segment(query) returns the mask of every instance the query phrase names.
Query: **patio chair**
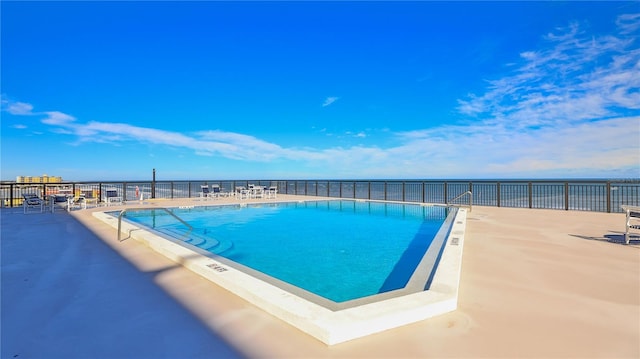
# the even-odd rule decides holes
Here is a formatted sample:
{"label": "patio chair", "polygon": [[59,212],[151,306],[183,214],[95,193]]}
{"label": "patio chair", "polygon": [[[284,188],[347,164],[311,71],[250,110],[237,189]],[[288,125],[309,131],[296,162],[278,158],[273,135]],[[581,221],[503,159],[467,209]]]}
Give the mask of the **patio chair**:
{"label": "patio chair", "polygon": [[250,194],[251,198],[264,198],[264,194],[265,192],[263,187],[259,186],[255,186],[250,189]]}
{"label": "patio chair", "polygon": [[44,209],[44,205],[45,203],[43,199],[42,199],[37,195],[33,193],[28,193],[30,194],[23,194],[23,209],[25,214],[29,212],[29,209],[38,209],[42,213]]}
{"label": "patio chair", "polygon": [[107,206],[124,204],[123,203],[123,198],[119,195],[117,190],[115,189],[106,189],[105,192],[104,202],[105,202]]}
{"label": "patio chair", "polygon": [[277,198],[277,193],[278,191],[277,186],[270,186],[266,192],[266,198],[273,198],[273,199]]}
{"label": "patio chair", "polygon": [[210,197],[215,199],[221,197],[222,193],[221,189],[219,185],[211,185],[211,192],[209,195]]}
{"label": "patio chair", "polygon": [[57,193],[49,196],[48,199],[50,207],[50,212],[54,213],[56,209],[62,209],[66,210],[68,205],[68,199],[72,197],[71,196],[67,194],[63,193]]}
{"label": "patio chair", "polygon": [[250,190],[242,186],[239,186],[235,188],[235,194],[236,198],[240,199],[240,200],[244,199],[248,199],[250,195]]}
{"label": "patio chair", "polygon": [[219,191],[218,196],[221,197],[229,197],[233,195],[233,193],[228,191],[225,189],[221,187],[219,187]]}
{"label": "patio chair", "polygon": [[210,195],[211,193],[208,185],[201,185],[200,198],[204,198],[205,200],[208,198],[210,198]]}
{"label": "patio chair", "polygon": [[634,234],[630,233],[631,230],[640,230],[640,207],[636,206],[622,205],[621,207],[626,214],[625,227],[625,243],[629,244],[631,236],[640,237],[640,233]]}
{"label": "patio chair", "polygon": [[82,209],[86,209],[87,207],[87,203],[86,199],[84,195],[81,195],[77,197],[69,197],[67,200],[67,211],[70,211],[75,208]]}

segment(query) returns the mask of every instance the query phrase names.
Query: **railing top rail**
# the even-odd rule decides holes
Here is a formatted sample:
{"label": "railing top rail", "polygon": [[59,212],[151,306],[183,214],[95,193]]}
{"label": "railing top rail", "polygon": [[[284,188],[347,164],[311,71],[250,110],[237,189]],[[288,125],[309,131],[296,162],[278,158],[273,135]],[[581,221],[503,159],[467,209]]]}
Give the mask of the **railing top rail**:
{"label": "railing top rail", "polygon": [[[402,183],[400,182],[452,183],[494,183],[498,182],[503,183],[595,183],[631,183],[636,184],[640,183],[640,178],[615,178],[613,179],[318,179],[296,180],[276,180],[272,179],[262,180],[254,180],[254,182],[287,182],[291,181],[300,182],[378,182],[380,183],[389,182]],[[139,183],[152,182],[152,180],[99,180],[77,181],[47,182],[28,182],[0,181],[0,185],[42,186],[55,186],[79,184],[108,184]],[[225,182],[247,182],[247,180],[156,180],[155,183],[186,182],[194,183]]]}

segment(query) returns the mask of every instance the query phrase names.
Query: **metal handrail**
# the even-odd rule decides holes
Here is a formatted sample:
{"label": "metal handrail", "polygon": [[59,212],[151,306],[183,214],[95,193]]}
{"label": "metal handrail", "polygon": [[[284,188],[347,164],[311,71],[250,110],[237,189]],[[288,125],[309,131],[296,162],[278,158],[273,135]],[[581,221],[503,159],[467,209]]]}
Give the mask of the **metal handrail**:
{"label": "metal handrail", "polygon": [[155,207],[151,208],[145,207],[139,207],[137,208],[126,208],[121,211],[118,217],[118,241],[121,242],[121,226],[122,218],[128,210],[163,210],[189,228],[188,234],[193,230],[192,226],[180,218],[174,213],[168,209],[163,207]]}
{"label": "metal handrail", "polygon": [[469,208],[470,212],[472,209],[473,199],[472,193],[471,191],[467,191],[463,193],[462,193],[446,203],[447,205],[454,204],[452,203],[466,195],[469,195]]}

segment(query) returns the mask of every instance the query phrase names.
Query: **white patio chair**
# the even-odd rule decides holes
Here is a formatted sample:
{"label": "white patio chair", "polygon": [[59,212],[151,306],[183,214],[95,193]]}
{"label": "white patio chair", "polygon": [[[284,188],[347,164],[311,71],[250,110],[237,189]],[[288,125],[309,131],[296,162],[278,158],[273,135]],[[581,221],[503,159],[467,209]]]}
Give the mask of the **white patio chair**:
{"label": "white patio chair", "polygon": [[270,186],[266,192],[266,198],[273,198],[273,199],[277,198],[277,194],[278,190],[277,191],[277,186]]}
{"label": "white patio chair", "polygon": [[38,196],[38,195],[31,193],[27,194],[23,194],[23,209],[25,214],[29,212],[30,209],[38,209],[38,207],[41,213],[43,212],[44,208],[45,201]]}
{"label": "white patio chair", "polygon": [[[625,243],[629,245],[630,239],[632,235],[631,230],[640,230],[640,207],[636,206],[622,205],[622,208],[626,215],[625,226]],[[640,232],[634,235],[640,238]]]}
{"label": "white patio chair", "polygon": [[205,200],[209,198],[211,198],[211,193],[208,185],[201,185],[200,198]]}
{"label": "white patio chair", "polygon": [[83,196],[85,195],[81,195],[77,197],[71,197],[67,198],[67,211],[71,211],[71,210],[76,208],[79,209],[86,209],[87,207],[87,203],[86,198]]}
{"label": "white patio chair", "polygon": [[117,190],[115,189],[107,189],[105,192],[104,202],[105,202],[107,206],[123,204],[123,198],[119,195]]}
{"label": "white patio chair", "polygon": [[241,200],[245,199],[249,199],[250,195],[250,190],[244,187],[238,186],[240,187],[236,187],[235,193],[236,197],[237,198]]}

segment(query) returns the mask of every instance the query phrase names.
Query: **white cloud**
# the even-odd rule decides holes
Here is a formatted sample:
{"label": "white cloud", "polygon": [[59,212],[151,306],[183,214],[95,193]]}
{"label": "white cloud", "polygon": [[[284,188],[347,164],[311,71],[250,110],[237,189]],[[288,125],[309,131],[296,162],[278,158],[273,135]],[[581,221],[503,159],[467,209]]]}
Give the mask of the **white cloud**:
{"label": "white cloud", "polygon": [[640,12],[635,14],[624,14],[619,16],[616,22],[622,34],[628,34],[638,30],[640,27]]}
{"label": "white cloud", "polygon": [[8,112],[13,115],[30,115],[32,114],[33,106],[27,103],[19,102],[13,102],[15,103],[10,103],[7,107],[7,112]]}
{"label": "white cloud", "polygon": [[322,107],[326,107],[332,104],[340,98],[338,97],[327,97],[322,105]]}
{"label": "white cloud", "polygon": [[68,124],[76,120],[73,116],[68,115],[61,112],[55,111],[49,111],[51,112],[46,112],[44,113],[48,116],[46,118],[42,120],[43,123],[51,125],[59,125],[63,126]]}
{"label": "white cloud", "polygon": [[[501,78],[490,81],[486,92],[480,95],[472,94],[459,102],[459,112],[477,119],[464,138],[449,126],[449,140],[456,141],[469,152],[468,156],[486,165],[477,171],[508,174],[533,173],[540,171],[562,173],[577,169],[586,172],[604,171],[617,168],[626,168],[640,175],[640,117],[636,116],[640,107],[640,52],[637,35],[629,36],[640,28],[640,15],[622,15],[618,18],[619,32],[617,36],[589,36],[576,22],[545,36],[548,47],[520,53],[522,63],[511,67],[512,72]],[[478,142],[482,147],[470,148],[468,144]],[[486,141],[494,137],[497,141]]]}
{"label": "white cloud", "polygon": [[[490,81],[488,91],[481,95],[470,95],[466,100],[459,100],[459,111],[463,114],[487,120],[509,121],[517,126],[526,127],[531,125],[573,123],[596,118],[615,116],[617,107],[638,107],[640,80],[640,51],[637,47],[637,38],[608,36],[593,37],[586,34],[576,23],[544,37],[550,47],[521,53],[522,62],[513,72],[502,78]],[[625,17],[625,30],[633,28],[634,21],[640,23],[640,17]]]}

